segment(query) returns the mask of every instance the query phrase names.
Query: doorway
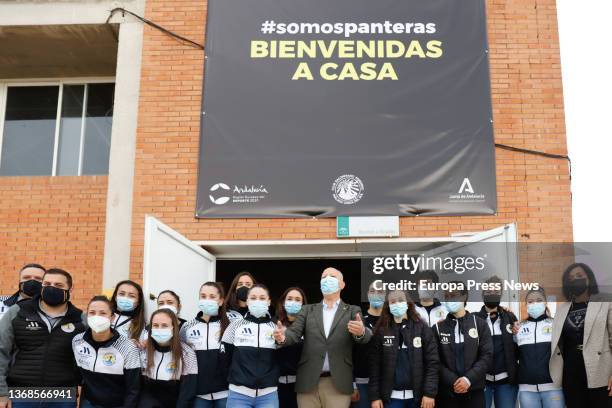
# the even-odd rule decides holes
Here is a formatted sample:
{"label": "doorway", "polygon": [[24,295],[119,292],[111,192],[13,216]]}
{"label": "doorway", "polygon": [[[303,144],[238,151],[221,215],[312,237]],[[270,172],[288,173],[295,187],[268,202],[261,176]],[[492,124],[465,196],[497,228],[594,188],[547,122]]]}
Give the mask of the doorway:
{"label": "doorway", "polygon": [[320,278],[323,270],[328,267],[334,267],[342,272],[346,283],[345,288],[342,292],[342,300],[347,303],[355,305],[360,305],[360,298],[361,260],[357,258],[311,258],[297,259],[231,259],[227,260],[217,259],[216,272],[217,281],[222,282],[227,291],[230,286],[232,280],[239,272],[248,271],[254,275],[255,279],[269,288],[274,307],[277,306],[275,302],[284,292],[288,287],[297,286],[304,290],[308,303],[316,303],[321,301],[322,297],[320,289]]}
{"label": "doorway", "polygon": [[[517,237],[516,224],[510,224],[482,232],[448,237],[415,238],[363,239],[256,241],[241,240],[233,241],[192,241],[152,216],[146,216],[145,229],[143,269],[143,287],[148,311],[156,309],[156,295],[163,290],[171,288],[181,297],[183,316],[194,316],[198,310],[198,289],[205,281],[222,281],[227,289],[236,273],[247,269],[261,282],[270,288],[272,299],[278,298],[288,286],[300,286],[306,293],[309,303],[319,302],[321,298],[319,285],[321,272],[329,265],[343,272],[347,285],[341,296],[346,303],[360,305],[361,259],[367,255],[400,252],[434,255],[451,254],[474,243],[495,242],[503,244],[495,247],[501,250],[493,258],[498,275],[519,282],[518,259],[515,242]],[[510,305],[515,314],[519,315],[519,300],[514,293]]]}

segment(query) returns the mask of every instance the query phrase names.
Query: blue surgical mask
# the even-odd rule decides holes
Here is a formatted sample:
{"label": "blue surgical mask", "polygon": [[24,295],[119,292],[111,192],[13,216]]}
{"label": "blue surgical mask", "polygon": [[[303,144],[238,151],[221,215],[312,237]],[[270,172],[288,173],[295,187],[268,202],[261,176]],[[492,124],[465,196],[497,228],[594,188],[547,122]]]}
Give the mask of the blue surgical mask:
{"label": "blue surgical mask", "polygon": [[339,291],[339,283],[338,279],[332,276],[328,276],[326,277],[321,279],[320,285],[323,295],[327,295],[335,293]]}
{"label": "blue surgical mask", "polygon": [[368,299],[370,306],[376,309],[382,308],[384,304],[384,297],[383,295],[373,294],[368,294]]}
{"label": "blue surgical mask", "polygon": [[205,315],[210,316],[214,316],[218,315],[219,305],[216,300],[210,299],[200,299],[198,303],[198,307],[201,312]]}
{"label": "blue surgical mask", "polygon": [[404,316],[408,309],[408,305],[407,302],[398,302],[396,303],[390,304],[389,307],[391,314],[395,317],[399,317],[397,318]]}
{"label": "blue surgical mask", "polygon": [[134,310],[136,305],[136,304],[135,300],[127,297],[121,296],[116,297],[116,302],[118,310],[124,312],[129,312]]}
{"label": "blue surgical mask", "polygon": [[451,302],[443,302],[443,304],[448,312],[452,314],[456,313],[464,307],[464,302],[460,301],[453,301]]}
{"label": "blue surgical mask", "polygon": [[151,331],[151,336],[157,343],[162,344],[166,343],[167,342],[172,339],[173,335],[173,330],[170,328],[153,328]]}
{"label": "blue surgical mask", "polygon": [[258,318],[262,317],[267,314],[269,306],[267,301],[261,300],[248,300],[248,305],[249,313],[255,317]]}
{"label": "blue surgical mask", "polygon": [[284,307],[288,315],[294,315],[299,313],[302,307],[301,303],[296,301],[286,300],[284,304]]}
{"label": "blue surgical mask", "polygon": [[530,317],[534,319],[536,319],[543,315],[545,312],[546,306],[544,302],[536,302],[534,303],[529,303],[527,306],[527,311]]}

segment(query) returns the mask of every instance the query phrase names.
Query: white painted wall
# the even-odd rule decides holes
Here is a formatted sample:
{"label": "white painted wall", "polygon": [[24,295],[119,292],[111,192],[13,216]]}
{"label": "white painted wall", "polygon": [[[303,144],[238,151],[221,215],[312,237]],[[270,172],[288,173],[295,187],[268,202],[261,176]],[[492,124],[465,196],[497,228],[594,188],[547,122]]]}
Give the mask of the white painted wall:
{"label": "white painted wall", "polygon": [[557,0],[560,37],[564,96],[569,155],[572,160],[572,181],[574,241],[579,242],[612,242],[612,156],[612,53],[609,51],[612,43],[612,0]]}

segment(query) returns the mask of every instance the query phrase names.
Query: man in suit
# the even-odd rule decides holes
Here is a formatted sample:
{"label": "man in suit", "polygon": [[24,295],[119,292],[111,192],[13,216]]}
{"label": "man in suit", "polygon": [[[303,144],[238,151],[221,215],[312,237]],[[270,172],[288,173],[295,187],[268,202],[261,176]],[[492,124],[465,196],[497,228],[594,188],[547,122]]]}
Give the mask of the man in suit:
{"label": "man in suit", "polygon": [[304,339],[303,351],[298,366],[296,385],[297,399],[300,408],[334,408],[349,407],[353,390],[352,358],[353,342],[364,344],[370,341],[373,332],[363,325],[360,307],[346,304],[341,300],[340,293],[345,286],[342,273],[334,268],[325,268],[321,278],[321,290],[323,294],[323,301],[316,304],[305,305],[290,328],[286,328],[279,322],[274,332],[275,341],[282,346],[292,345]]}

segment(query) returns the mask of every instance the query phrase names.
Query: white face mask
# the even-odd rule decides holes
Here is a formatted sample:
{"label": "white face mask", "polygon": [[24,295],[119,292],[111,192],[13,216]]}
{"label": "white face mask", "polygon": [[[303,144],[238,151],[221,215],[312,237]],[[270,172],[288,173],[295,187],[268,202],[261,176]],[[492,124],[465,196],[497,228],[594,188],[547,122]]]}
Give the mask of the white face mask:
{"label": "white face mask", "polygon": [[88,316],[87,321],[88,326],[92,329],[92,331],[96,333],[100,333],[105,331],[110,328],[111,323],[110,319],[104,316],[96,315]]}
{"label": "white face mask", "polygon": [[158,310],[162,309],[166,309],[171,310],[174,314],[178,316],[178,310],[175,306],[171,305],[160,305],[158,308]]}

